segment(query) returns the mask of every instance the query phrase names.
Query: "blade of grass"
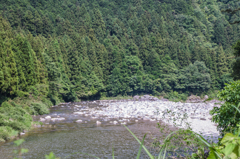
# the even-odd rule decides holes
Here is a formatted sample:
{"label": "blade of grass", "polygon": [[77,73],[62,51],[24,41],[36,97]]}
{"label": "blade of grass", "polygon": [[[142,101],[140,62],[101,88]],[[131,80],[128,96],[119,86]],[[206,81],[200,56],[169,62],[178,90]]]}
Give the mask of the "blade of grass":
{"label": "blade of grass", "polygon": [[201,141],[209,148],[211,148],[215,151],[213,151],[218,158],[222,159],[221,155],[216,151],[214,147],[207,142],[200,134],[194,133],[200,140]]}
{"label": "blade of grass", "polygon": [[168,145],[166,145],[164,154],[163,159],[165,159],[167,149]]}
{"label": "blade of grass", "polygon": [[114,155],[114,147],[112,145],[112,155],[113,159],[115,158]]}
{"label": "blade of grass", "polygon": [[165,146],[163,146],[160,148],[160,152],[158,156],[158,159],[161,159],[162,153]]}
{"label": "blade of grass", "polygon": [[[181,129],[174,131],[171,133],[165,138],[163,143],[165,144],[160,148],[160,152],[158,156],[158,159],[160,159],[162,155],[163,151],[164,150],[166,150],[166,143],[167,139],[173,134],[179,132],[177,131],[181,131]],[[164,148],[165,148],[165,149],[164,149]]]}
{"label": "blade of grass", "polygon": [[142,148],[146,135],[146,133],[143,138],[139,149],[138,154],[136,159],[139,159],[140,157],[141,152]]}
{"label": "blade of grass", "polygon": [[[136,137],[134,133],[124,125],[123,125],[132,135],[139,143],[140,144],[141,144],[140,140]],[[143,144],[142,146],[143,148],[151,159],[154,159],[154,155],[153,157],[151,154]]]}

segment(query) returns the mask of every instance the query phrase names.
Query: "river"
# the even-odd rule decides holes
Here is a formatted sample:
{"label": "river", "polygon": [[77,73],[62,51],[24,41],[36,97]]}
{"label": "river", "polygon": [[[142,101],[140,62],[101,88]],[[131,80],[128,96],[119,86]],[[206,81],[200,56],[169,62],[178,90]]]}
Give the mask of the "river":
{"label": "river", "polygon": [[[45,158],[45,154],[52,152],[58,157],[62,158],[66,157],[70,159],[85,158],[94,158],[83,154],[72,154],[77,152],[87,153],[102,158],[112,158],[112,147],[114,150],[114,154],[117,159],[125,159],[136,158],[138,151],[140,145],[126,129],[123,125],[119,124],[113,125],[112,121],[116,119],[105,120],[102,116],[98,116],[98,118],[93,118],[90,116],[80,115],[73,115],[76,108],[76,104],[81,105],[81,108],[76,109],[85,109],[85,107],[92,108],[98,108],[103,107],[97,102],[93,103],[85,102],[79,102],[81,103],[64,104],[56,106],[50,109],[50,113],[49,116],[54,117],[62,117],[66,120],[44,122],[42,126],[38,126],[21,136],[25,141],[21,146],[23,148],[29,149],[29,152],[23,155],[22,158],[31,159],[40,159]],[[150,146],[154,138],[161,136],[157,127],[157,121],[140,120],[131,118],[127,123],[128,128],[134,132],[139,139],[143,137],[145,133],[148,133],[145,143],[152,153],[156,155],[157,151]],[[13,151],[18,148],[11,141],[4,144],[0,147],[0,159],[7,159],[15,157]],[[46,117],[46,115],[38,116],[33,117],[34,121],[39,121],[40,118]],[[147,158],[146,154],[143,149],[141,158]],[[101,124],[96,124],[96,120],[101,121]],[[81,119],[81,124],[75,121]]]}

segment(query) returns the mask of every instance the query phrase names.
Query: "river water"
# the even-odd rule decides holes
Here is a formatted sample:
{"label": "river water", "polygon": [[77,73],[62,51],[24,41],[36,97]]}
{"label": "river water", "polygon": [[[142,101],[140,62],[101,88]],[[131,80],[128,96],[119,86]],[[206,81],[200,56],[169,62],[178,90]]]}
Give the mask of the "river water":
{"label": "river water", "polygon": [[[28,159],[40,159],[45,158],[45,154],[52,152],[61,159],[66,157],[70,159],[85,158],[95,158],[81,153],[87,153],[105,159],[112,158],[112,147],[114,150],[115,159],[129,159],[137,157],[138,150],[140,145],[126,129],[123,125],[118,124],[118,125],[111,124],[111,120],[104,122],[104,118],[100,116],[96,119],[89,116],[81,115],[81,116],[73,114],[76,103],[75,103],[71,104],[64,104],[51,108],[49,115],[53,117],[63,117],[67,120],[52,122],[46,122],[42,125],[34,128],[21,137],[26,141],[20,147],[29,149],[29,152],[23,155],[22,157]],[[127,123],[127,127],[141,140],[145,133],[148,133],[145,143],[152,153],[152,154],[156,154],[158,151],[150,146],[154,139],[161,136],[156,121],[137,120],[132,119]],[[8,159],[14,157],[13,152],[17,148],[12,141],[1,145],[0,150],[0,159]],[[89,107],[101,107],[98,102],[89,104],[88,102],[82,102],[76,104],[81,104],[83,110],[85,105]],[[40,117],[45,117],[47,115],[33,117],[35,121],[39,121]],[[143,149],[141,156],[141,158],[148,158]],[[77,119],[82,119],[83,123],[76,123]],[[101,125],[96,125],[96,120],[101,121]],[[77,153],[79,154],[72,154]]]}

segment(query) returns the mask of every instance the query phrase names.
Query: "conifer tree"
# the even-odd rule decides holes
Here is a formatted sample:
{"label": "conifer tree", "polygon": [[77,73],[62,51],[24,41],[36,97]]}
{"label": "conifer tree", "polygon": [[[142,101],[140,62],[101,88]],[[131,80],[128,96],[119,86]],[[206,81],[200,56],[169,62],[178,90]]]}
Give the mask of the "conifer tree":
{"label": "conifer tree", "polygon": [[149,52],[145,44],[146,43],[142,43],[139,48],[139,55],[141,60],[144,67],[145,70],[145,68],[148,64],[147,58],[148,60],[149,56]]}
{"label": "conifer tree", "polygon": [[225,54],[223,50],[222,46],[219,46],[217,50],[217,63],[218,73],[219,77],[220,77],[228,72],[228,70],[226,60]]}
{"label": "conifer tree", "polygon": [[186,44],[187,43],[184,43],[180,45],[178,55],[178,59],[180,64],[180,68],[182,68],[188,66],[190,63],[190,55],[189,50]]}
{"label": "conifer tree", "polygon": [[98,68],[97,59],[96,55],[95,48],[90,38],[88,37],[85,38],[87,49],[87,54],[92,66],[93,66],[94,71],[97,72],[98,72]]}
{"label": "conifer tree", "polygon": [[97,29],[97,36],[101,42],[103,40],[105,35],[106,29],[104,20],[103,20],[101,12],[100,13],[99,9],[95,9],[94,12],[93,27],[96,31]]}
{"label": "conifer tree", "polygon": [[[28,87],[28,86],[32,86],[36,84],[37,84],[37,73],[39,72],[35,72],[35,62],[34,60],[36,59],[32,49],[31,50],[31,46],[27,40],[20,35],[18,35],[18,37],[16,38],[16,42],[17,48],[15,49],[18,49],[17,54],[17,58],[19,59],[17,63],[18,67],[20,64],[22,68],[21,68],[24,75],[24,78],[23,75],[22,78],[22,82],[24,83],[24,79],[25,76],[27,87],[26,88],[22,88],[26,90]],[[22,84],[24,85],[26,84]]]}
{"label": "conifer tree", "polygon": [[137,46],[133,41],[134,40],[130,39],[129,42],[128,41],[126,48],[127,46],[126,53],[128,55],[138,56],[139,58],[139,50]]}
{"label": "conifer tree", "polygon": [[47,72],[45,67],[45,63],[43,55],[44,48],[43,47],[43,43],[40,38],[41,38],[40,36],[34,37],[33,38],[32,34],[28,34],[28,37],[27,37],[31,45],[34,52],[35,52],[36,56],[37,59],[35,61],[37,62],[37,66],[35,67],[40,67],[36,70],[39,70],[39,82],[43,84],[47,84]]}
{"label": "conifer tree", "polygon": [[191,62],[194,63],[196,61],[200,61],[200,52],[201,54],[200,50],[200,46],[197,44],[195,44],[193,50],[192,49]]}
{"label": "conifer tree", "polygon": [[13,52],[11,46],[11,44],[10,39],[6,38],[3,43],[3,39],[1,37],[0,40],[0,47],[1,45],[0,54],[0,59],[1,57],[0,66],[1,77],[0,82],[0,91],[1,93],[5,93],[7,95],[16,95],[18,90],[18,77],[16,65]]}
{"label": "conifer tree", "polygon": [[99,43],[97,43],[95,48],[96,52],[97,62],[99,67],[100,67],[99,69],[101,70],[100,79],[103,80],[104,76],[103,78],[104,74],[103,76],[104,73],[103,73],[105,69],[105,64],[104,57],[106,56],[107,52],[104,46],[105,45],[103,45]]}
{"label": "conifer tree", "polygon": [[155,37],[156,37],[155,44],[153,45],[156,51],[159,55],[162,55],[164,53],[165,43],[164,45],[164,40],[162,39],[160,34],[158,32]]}
{"label": "conifer tree", "polygon": [[8,42],[5,42],[5,46],[7,47],[5,51],[6,52],[5,55],[6,56],[5,60],[5,64],[8,71],[8,72],[5,73],[9,74],[4,76],[9,77],[11,78],[6,80],[9,80],[9,85],[8,92],[10,95],[17,94],[18,88],[18,75],[15,61],[14,56],[14,54],[11,48],[11,44],[10,41],[6,41]]}

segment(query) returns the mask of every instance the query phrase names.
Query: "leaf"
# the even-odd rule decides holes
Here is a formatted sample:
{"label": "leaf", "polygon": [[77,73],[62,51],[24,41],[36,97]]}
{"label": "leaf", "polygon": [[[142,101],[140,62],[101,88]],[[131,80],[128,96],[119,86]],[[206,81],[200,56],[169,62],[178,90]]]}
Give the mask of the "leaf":
{"label": "leaf", "polygon": [[45,155],[45,158],[48,159],[60,159],[56,157],[53,152],[49,152],[51,153],[49,155]]}
{"label": "leaf", "polygon": [[192,155],[192,158],[196,158],[197,156],[196,152],[195,154],[194,152]]}
{"label": "leaf", "polygon": [[207,159],[218,159],[218,158],[213,149],[210,149],[209,155]]}
{"label": "leaf", "polygon": [[140,157],[141,152],[142,148],[146,135],[147,134],[145,134],[142,140],[139,150],[137,155],[137,159],[141,158]]}
{"label": "leaf", "polygon": [[231,153],[229,156],[229,158],[234,159],[238,159],[239,156],[235,153]]}
{"label": "leaf", "polygon": [[20,146],[25,140],[24,139],[20,139],[15,141],[14,140],[14,144],[17,146]]}
{"label": "leaf", "polygon": [[113,159],[115,158],[114,153],[114,147],[112,147],[112,155]]}
{"label": "leaf", "polygon": [[235,144],[230,143],[230,144],[227,145],[224,150],[224,154],[227,156],[231,154],[237,145]]}
{"label": "leaf", "polygon": [[166,145],[165,150],[163,157],[163,159],[165,159],[167,150],[168,145]]}
{"label": "leaf", "polygon": [[231,133],[227,133],[223,138],[221,141],[222,144],[225,145],[228,143],[230,143],[232,140],[233,142],[236,136]]}
{"label": "leaf", "polygon": [[21,149],[21,154],[27,153],[29,150],[27,149]]}

